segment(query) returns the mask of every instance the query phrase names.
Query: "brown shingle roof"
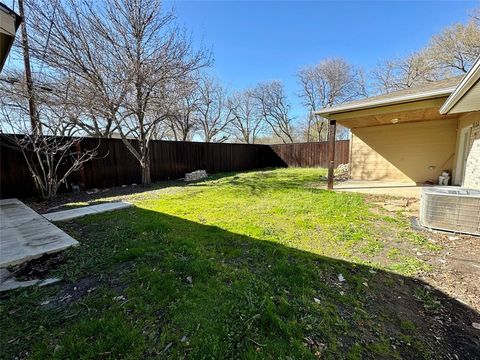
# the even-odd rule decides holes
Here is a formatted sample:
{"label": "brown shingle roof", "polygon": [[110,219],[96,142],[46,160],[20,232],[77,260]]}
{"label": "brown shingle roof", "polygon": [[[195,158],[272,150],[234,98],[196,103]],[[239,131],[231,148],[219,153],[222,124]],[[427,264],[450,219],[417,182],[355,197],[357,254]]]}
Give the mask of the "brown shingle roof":
{"label": "brown shingle roof", "polygon": [[454,77],[432,82],[425,83],[414,87],[376,96],[366,98],[349,102],[333,107],[323,109],[317,112],[318,115],[327,116],[331,114],[352,111],[362,109],[401,103],[424,99],[449,96],[465,75],[460,76]]}

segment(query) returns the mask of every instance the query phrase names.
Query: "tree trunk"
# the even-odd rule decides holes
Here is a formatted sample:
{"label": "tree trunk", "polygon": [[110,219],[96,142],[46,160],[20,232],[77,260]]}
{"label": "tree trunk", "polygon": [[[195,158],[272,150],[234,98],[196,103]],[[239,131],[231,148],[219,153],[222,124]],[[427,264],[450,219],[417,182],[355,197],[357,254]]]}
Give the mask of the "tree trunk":
{"label": "tree trunk", "polygon": [[151,184],[151,176],[150,161],[148,153],[144,159],[141,163],[142,169],[142,185],[147,185]]}
{"label": "tree trunk", "polygon": [[311,142],[311,128],[312,118],[310,114],[307,127],[306,141],[308,142]]}
{"label": "tree trunk", "polygon": [[29,112],[31,124],[32,132],[36,133],[40,133],[42,131],[36,104],[33,83],[31,69],[30,58],[27,29],[27,25],[25,20],[24,9],[24,0],[19,0],[19,14],[23,20],[21,26],[22,43],[24,63],[24,70],[27,88],[28,101],[29,105]]}

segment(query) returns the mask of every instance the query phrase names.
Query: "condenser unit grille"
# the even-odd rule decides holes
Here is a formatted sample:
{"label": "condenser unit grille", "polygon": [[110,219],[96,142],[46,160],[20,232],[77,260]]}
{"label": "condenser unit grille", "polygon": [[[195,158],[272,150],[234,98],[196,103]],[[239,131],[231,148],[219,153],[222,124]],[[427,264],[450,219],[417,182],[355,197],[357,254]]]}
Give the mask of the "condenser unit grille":
{"label": "condenser unit grille", "polygon": [[421,196],[420,217],[420,221],[423,226],[430,228],[458,232],[476,235],[480,235],[480,190],[446,187],[429,187],[423,189]]}

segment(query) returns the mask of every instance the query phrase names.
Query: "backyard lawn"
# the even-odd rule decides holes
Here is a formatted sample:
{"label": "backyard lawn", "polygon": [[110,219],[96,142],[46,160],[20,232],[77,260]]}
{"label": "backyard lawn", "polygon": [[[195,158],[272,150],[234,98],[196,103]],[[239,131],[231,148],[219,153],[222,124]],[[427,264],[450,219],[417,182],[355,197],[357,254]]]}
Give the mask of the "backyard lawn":
{"label": "backyard lawn", "polygon": [[48,259],[49,275],[61,277],[64,281],[50,287],[19,290],[3,296],[1,304],[1,347],[4,358],[113,359],[173,358],[208,359],[245,358],[294,359],[323,358],[328,359],[391,358],[471,359],[480,357],[479,331],[471,327],[479,313],[416,279],[416,275],[432,271],[432,265],[417,254],[434,254],[442,248],[421,233],[411,230],[409,218],[400,212],[387,212],[364,196],[356,194],[328,192],[322,189],[320,178],[325,172],[319,169],[280,169],[275,170],[216,175],[206,181],[186,185],[176,182],[129,197],[136,207],[57,224],[80,242],[80,246]]}

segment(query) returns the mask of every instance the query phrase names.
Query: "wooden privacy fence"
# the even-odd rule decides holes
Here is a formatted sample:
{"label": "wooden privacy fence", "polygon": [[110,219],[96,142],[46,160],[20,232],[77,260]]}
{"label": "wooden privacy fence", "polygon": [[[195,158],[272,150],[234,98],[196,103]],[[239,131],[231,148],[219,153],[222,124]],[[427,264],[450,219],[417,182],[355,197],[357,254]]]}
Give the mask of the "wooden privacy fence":
{"label": "wooden privacy fence", "polygon": [[[182,178],[188,172],[202,169],[210,173],[251,170],[272,167],[298,166],[303,167],[327,167],[327,143],[314,143],[275,145],[216,143],[161,141],[151,141],[151,175],[152,181]],[[98,158],[84,164],[81,170],[72,174],[68,179],[68,183],[81,184],[84,189],[112,187],[141,182],[141,169],[137,160],[124,145],[121,139],[91,138],[83,138],[80,144],[80,149],[90,149],[98,147]],[[0,155],[1,159],[0,170],[1,198],[31,196],[35,194],[35,188],[34,183],[21,152],[9,146],[7,137],[0,136]],[[336,148],[337,158],[336,164],[348,162],[348,141],[339,141]],[[59,191],[66,191],[65,187]]]}
{"label": "wooden privacy fence", "polygon": [[[328,167],[328,142],[301,143],[271,145],[271,147],[286,165],[290,167]],[[337,140],[335,146],[335,161],[334,166],[337,167],[338,165],[348,163],[350,153],[349,146],[350,140]]]}
{"label": "wooden privacy fence", "polygon": [[[152,141],[150,145],[151,167],[151,175],[152,181],[156,181],[181,178],[187,172],[203,169],[210,173],[234,171],[242,171],[270,167],[282,167],[286,166],[270,147],[266,145],[257,145],[221,143],[180,142],[172,141]],[[135,183],[141,184],[141,168],[137,160],[126,147],[121,139],[93,138],[83,138],[80,144],[80,150],[97,148],[98,157],[92,161],[86,162],[81,170],[72,174],[68,179],[68,183],[81,184],[84,189],[112,187]],[[35,186],[21,152],[9,146],[8,138],[0,136],[0,151],[1,163],[0,170],[1,198],[31,196],[35,194]],[[58,191],[66,191],[65,187]]]}

